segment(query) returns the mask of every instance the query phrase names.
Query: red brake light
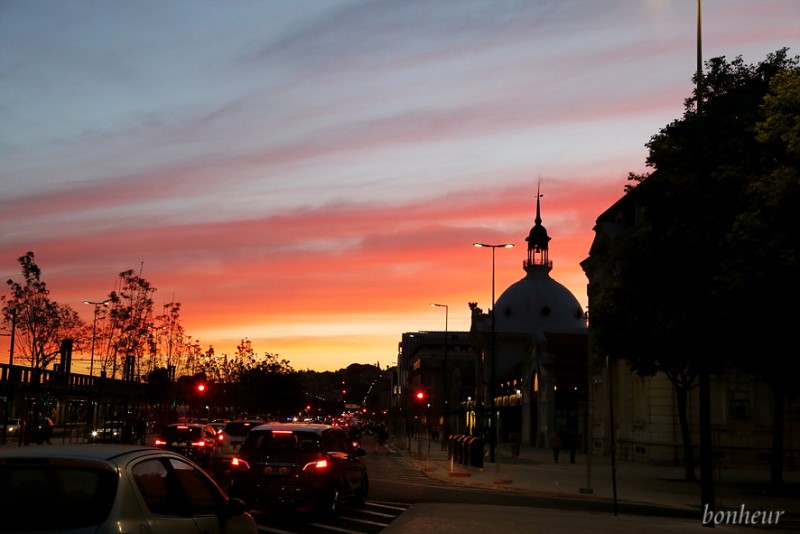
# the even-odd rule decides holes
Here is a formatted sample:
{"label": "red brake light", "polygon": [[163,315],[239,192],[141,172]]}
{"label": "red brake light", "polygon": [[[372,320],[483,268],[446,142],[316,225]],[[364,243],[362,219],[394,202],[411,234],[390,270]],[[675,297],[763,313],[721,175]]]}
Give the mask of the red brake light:
{"label": "red brake light", "polygon": [[201,448],[206,446],[206,442],[202,440],[198,441],[196,441],[191,443],[192,446],[195,447],[201,447]]}
{"label": "red brake light", "polygon": [[303,467],[304,472],[325,470],[328,465],[327,460],[322,459],[312,462],[310,462]]}
{"label": "red brake light", "polygon": [[217,437],[218,441],[223,442],[224,440],[224,434],[220,432],[220,433],[217,434]]}
{"label": "red brake light", "polygon": [[231,468],[236,469],[238,469],[249,470],[250,466],[249,465],[245,460],[241,459],[238,457],[233,457],[231,461]]}
{"label": "red brake light", "polygon": [[154,442],[154,446],[157,447],[166,445],[167,443],[166,441],[160,438],[155,438]]}

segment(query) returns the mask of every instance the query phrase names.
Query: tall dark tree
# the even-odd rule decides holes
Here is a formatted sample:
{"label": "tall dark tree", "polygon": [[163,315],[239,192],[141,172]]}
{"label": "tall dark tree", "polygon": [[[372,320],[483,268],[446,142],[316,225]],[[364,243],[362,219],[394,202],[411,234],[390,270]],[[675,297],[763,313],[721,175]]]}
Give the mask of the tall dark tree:
{"label": "tall dark tree", "polygon": [[[674,385],[680,409],[687,478],[694,478],[685,396],[702,370],[720,371],[729,358],[770,382],[782,398],[785,388],[772,377],[785,356],[779,347],[791,346],[789,321],[767,303],[777,294],[797,298],[797,229],[790,215],[797,207],[797,144],[797,57],[790,58],[784,48],[757,65],[746,65],[739,56],[729,63],[724,57],[709,60],[699,93],[704,97],[698,115],[697,92],[685,102],[685,114],[650,139],[647,164],[656,170],[650,175],[630,175],[634,184],[627,190],[637,222],[607,247],[605,258],[607,277],[593,297],[590,337],[597,353],[627,360],[641,377],[664,371]],[[781,429],[782,414],[776,413],[775,429]]]}
{"label": "tall dark tree", "polygon": [[735,341],[728,349],[736,358],[738,366],[764,379],[774,391],[773,438],[771,460],[771,482],[775,490],[783,485],[783,455],[785,404],[799,395],[795,379],[785,368],[786,351],[794,342],[794,319],[779,302],[791,303],[800,300],[800,229],[796,219],[797,210],[800,205],[800,70],[796,68],[780,71],[769,79],[770,90],[760,107],[761,120],[755,124],[755,135],[760,147],[761,167],[748,183],[743,196],[743,208],[736,216],[731,230],[724,244],[727,253],[718,280],[718,290],[726,315],[724,319],[733,332],[747,332],[752,335],[731,337]]}
{"label": "tall dark tree", "polygon": [[156,291],[147,280],[140,274],[130,269],[119,273],[118,289],[108,294],[111,302],[110,314],[111,335],[113,351],[111,357],[111,361],[105,361],[103,365],[104,371],[111,363],[112,369],[112,376],[116,374],[117,367],[121,366],[123,378],[132,379],[143,374],[139,367],[140,359],[147,351],[149,335],[152,324],[152,311],[153,303],[152,294]]}
{"label": "tall dark tree", "polygon": [[87,326],[71,307],[57,303],[50,298],[50,292],[41,277],[41,268],[36,264],[34,252],[28,252],[18,259],[22,272],[22,281],[18,282],[8,279],[7,284],[10,290],[10,296],[1,296],[3,320],[10,327],[11,323],[15,322],[15,346],[17,355],[35,369],[45,369],[57,358],[63,339],[69,339],[80,342],[87,336]]}

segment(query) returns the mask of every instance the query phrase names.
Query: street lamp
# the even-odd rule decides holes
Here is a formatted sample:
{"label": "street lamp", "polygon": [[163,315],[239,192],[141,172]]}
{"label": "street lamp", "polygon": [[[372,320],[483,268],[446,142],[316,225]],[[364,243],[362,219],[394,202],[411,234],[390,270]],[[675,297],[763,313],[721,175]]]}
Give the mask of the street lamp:
{"label": "street lamp", "polygon": [[94,375],[93,374],[93,369],[94,355],[96,335],[96,327],[98,315],[99,307],[103,306],[107,307],[111,299],[107,299],[100,302],[87,301],[89,300],[83,301],[84,304],[95,305],[94,312],[93,331],[91,348],[90,371],[90,376]]}
{"label": "street lamp", "polygon": [[[698,402],[699,416],[701,491],[701,505],[714,509],[716,505],[713,475],[713,461],[711,419],[710,372],[704,360],[699,371]],[[698,163],[701,187],[705,188],[705,180],[706,176],[703,151],[703,105],[704,91],[702,48],[702,0],[697,0],[696,33],[696,85],[697,141]],[[707,193],[704,188],[702,200],[706,210],[705,202]]]}
{"label": "street lamp", "polygon": [[441,438],[441,450],[445,450],[447,441],[449,437],[450,428],[449,423],[449,409],[448,402],[450,397],[449,384],[448,355],[448,326],[449,306],[445,304],[431,303],[428,306],[435,307],[441,307],[445,308],[446,315],[445,324],[445,340],[444,347],[443,370],[444,377],[443,384],[444,388],[442,412],[443,422],[443,430]]}
{"label": "street lamp", "polygon": [[474,243],[473,246],[481,248],[492,248],[492,293],[491,326],[490,349],[491,355],[489,389],[489,398],[490,424],[494,425],[494,434],[490,440],[490,462],[495,462],[495,456],[496,444],[499,439],[499,429],[497,420],[494,412],[495,352],[495,295],[495,250],[498,248],[510,248],[514,246],[512,243],[500,244],[495,245],[482,243]]}

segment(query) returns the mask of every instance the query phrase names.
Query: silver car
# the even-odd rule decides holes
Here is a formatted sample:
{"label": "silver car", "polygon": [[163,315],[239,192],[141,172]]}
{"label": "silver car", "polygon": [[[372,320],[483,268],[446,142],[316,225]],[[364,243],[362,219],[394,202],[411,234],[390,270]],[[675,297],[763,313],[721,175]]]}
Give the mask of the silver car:
{"label": "silver car", "polygon": [[257,533],[254,518],[246,512],[242,501],[228,498],[216,483],[196,464],[179,454],[150,447],[112,444],[82,444],[41,447],[0,447],[0,515],[3,519],[1,530],[16,532],[59,532],[107,534],[125,532],[138,532],[179,534],[188,533]]}
{"label": "silver car", "polygon": [[222,477],[230,467],[230,463],[248,434],[250,429],[265,423],[262,419],[253,418],[251,419],[239,419],[227,422],[221,433],[217,435],[218,440],[216,446],[213,464],[213,472],[216,477]]}

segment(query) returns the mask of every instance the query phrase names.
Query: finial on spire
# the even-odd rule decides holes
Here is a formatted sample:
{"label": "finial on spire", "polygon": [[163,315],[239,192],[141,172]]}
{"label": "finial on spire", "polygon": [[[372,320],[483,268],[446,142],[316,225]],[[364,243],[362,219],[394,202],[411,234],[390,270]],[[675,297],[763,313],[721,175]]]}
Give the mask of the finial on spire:
{"label": "finial on spire", "polygon": [[537,186],[536,211],[536,215],[535,222],[538,226],[542,221],[540,214],[540,199],[543,195],[540,192],[540,184],[541,180],[540,177]]}

